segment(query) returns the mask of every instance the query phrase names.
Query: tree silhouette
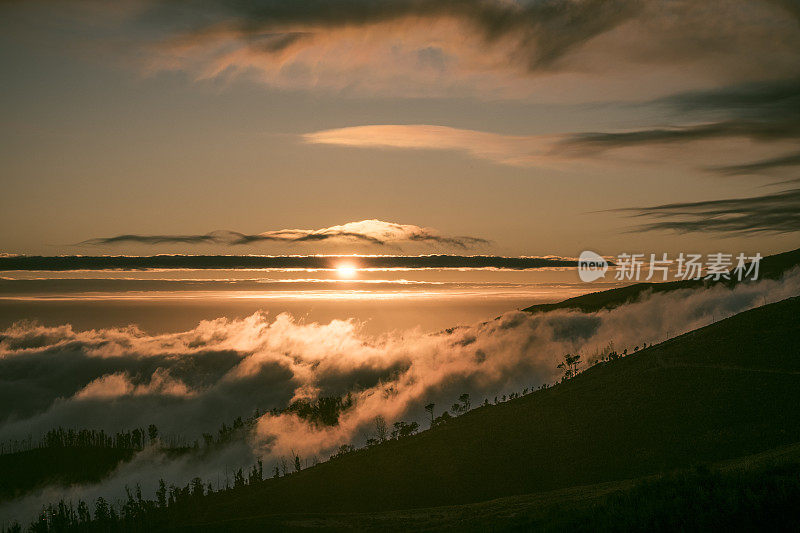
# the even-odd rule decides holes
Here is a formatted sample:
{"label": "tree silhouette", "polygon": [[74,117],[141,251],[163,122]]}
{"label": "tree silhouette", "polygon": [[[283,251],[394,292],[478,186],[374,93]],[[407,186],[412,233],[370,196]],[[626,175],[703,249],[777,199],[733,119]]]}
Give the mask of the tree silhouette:
{"label": "tree silhouette", "polygon": [[159,487],[156,493],[157,500],[158,506],[163,508],[167,506],[167,501],[166,497],[167,495],[167,491],[165,482],[162,477],[159,481]]}
{"label": "tree silhouette", "polygon": [[434,420],[434,426],[438,426],[442,425],[446,423],[453,418],[446,410],[445,412]]}
{"label": "tree silhouette", "polygon": [[569,379],[575,376],[578,372],[577,368],[581,363],[581,356],[578,354],[566,354],[563,361],[556,366],[564,371],[564,375],[562,381]]}
{"label": "tree silhouette", "polygon": [[419,425],[417,422],[408,423],[403,421],[398,421],[393,424],[394,429],[392,432],[392,439],[398,439],[406,437],[412,435],[418,431]]}
{"label": "tree silhouette", "polygon": [[150,424],[148,427],[148,435],[149,441],[151,445],[154,444],[158,437],[158,428],[154,424]]}
{"label": "tree silhouette", "polygon": [[375,424],[376,436],[379,443],[386,441],[388,437],[388,427],[386,421],[383,416],[379,415],[375,417]]}
{"label": "tree silhouette", "polygon": [[301,469],[301,462],[299,456],[295,454],[294,463],[294,467],[296,472],[299,472]]}
{"label": "tree silhouette", "polygon": [[433,427],[434,423],[434,411],[435,405],[434,403],[430,403],[425,406],[425,410],[429,413],[430,417],[430,427]]}
{"label": "tree silhouette", "polygon": [[466,412],[469,411],[471,404],[470,396],[468,393],[464,393],[459,397],[459,401],[460,401],[463,407],[462,412]]}

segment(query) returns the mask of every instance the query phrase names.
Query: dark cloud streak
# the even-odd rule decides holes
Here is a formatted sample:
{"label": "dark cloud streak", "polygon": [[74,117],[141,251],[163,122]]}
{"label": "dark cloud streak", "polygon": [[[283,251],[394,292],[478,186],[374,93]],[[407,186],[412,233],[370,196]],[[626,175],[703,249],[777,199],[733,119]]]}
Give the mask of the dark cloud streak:
{"label": "dark cloud streak", "polygon": [[755,197],[668,204],[645,207],[636,207],[615,210],[636,217],[646,217],[660,219],[637,227],[630,231],[672,230],[679,233],[704,232],[735,234],[761,233],[770,234],[780,234],[800,231],[800,189],[793,189],[777,193]]}
{"label": "dark cloud streak", "polygon": [[714,139],[737,138],[746,138],[762,141],[770,141],[800,138],[800,120],[786,120],[777,122],[733,120],[729,121],[685,127],[641,130],[626,132],[609,133],[597,132],[574,134],[557,144],[555,151],[560,152],[573,150],[588,152],[647,145],[684,142]]}
{"label": "dark cloud streak", "polygon": [[595,132],[579,133],[567,136],[554,147],[553,152],[591,153],[610,149],[716,139],[743,138],[765,142],[800,139],[800,79],[791,79],[749,84],[708,91],[684,93],[657,100],[649,104],[663,105],[693,117],[714,115],[717,119],[675,127],[653,128],[622,132]]}
{"label": "dark cloud streak", "polygon": [[711,167],[708,170],[719,174],[732,176],[739,175],[757,174],[766,171],[782,168],[800,166],[800,152],[795,153],[778,157],[760,160],[754,162],[736,165],[730,165]]}
{"label": "dark cloud streak", "polygon": [[463,249],[489,244],[489,240],[468,236],[443,236],[431,229],[419,226],[399,224],[377,220],[365,220],[316,230],[302,229],[285,229],[269,231],[257,234],[247,234],[225,230],[221,230],[205,234],[191,235],[146,235],[128,234],[111,237],[90,239],[78,244],[97,246],[130,243],[153,245],[160,244],[214,244],[231,246],[256,244],[262,242],[285,243],[300,243],[332,241],[357,242],[370,245],[385,246],[412,242],[450,246]]}
{"label": "dark cloud streak", "polygon": [[333,269],[344,260],[358,263],[359,268],[394,268],[403,269],[426,268],[478,268],[523,269],[562,267],[576,267],[577,263],[575,259],[552,257],[518,257],[442,255],[404,256],[365,256],[361,257],[345,256],[283,256],[187,255],[158,255],[149,256],[0,256],[0,271],[23,270],[61,271],[78,270],[103,270],[112,269],[131,270],[154,269],[270,269]]}
{"label": "dark cloud streak", "polygon": [[652,103],[669,106],[682,112],[697,112],[720,111],[742,117],[761,118],[767,115],[773,118],[785,117],[786,113],[797,115],[800,111],[800,78],[767,81],[752,83],[712,90],[687,92],[660,99]]}
{"label": "dark cloud streak", "polygon": [[[518,51],[531,71],[547,68],[564,55],[594,37],[610,30],[634,16],[641,8],[641,1],[601,0],[550,0],[515,2],[488,0],[311,0],[300,2],[273,0],[246,2],[235,0],[195,0],[179,3],[181,11],[176,11],[174,2],[158,2],[148,16],[153,19],[173,18],[181,12],[183,18],[196,21],[194,30],[182,34],[180,40],[201,42],[212,37],[220,27],[233,31],[253,48],[267,53],[276,52],[293,43],[312,38],[315,31],[347,27],[362,27],[412,17],[427,19],[453,17],[470,23],[488,44],[512,35],[519,40]],[[286,28],[304,28],[299,33]]]}

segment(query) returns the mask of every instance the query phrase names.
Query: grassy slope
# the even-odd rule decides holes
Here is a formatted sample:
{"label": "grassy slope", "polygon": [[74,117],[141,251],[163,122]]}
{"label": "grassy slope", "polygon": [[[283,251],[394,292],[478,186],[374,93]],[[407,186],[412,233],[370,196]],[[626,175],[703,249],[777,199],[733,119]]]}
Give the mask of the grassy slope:
{"label": "grassy slope", "polygon": [[[653,283],[638,283],[624,287],[587,294],[551,304],[539,304],[523,309],[529,312],[545,312],[560,309],[574,309],[586,312],[592,312],[605,308],[612,308],[636,300],[644,293],[648,291],[654,293],[671,291],[681,289],[697,288],[703,285],[704,281],[700,280],[686,280],[680,281]],[[769,278],[776,279],[787,270],[800,264],[800,249],[766,257],[761,261],[759,278]]]}
{"label": "grassy slope", "polygon": [[654,476],[499,498],[478,503],[366,513],[270,513],[264,515],[167,528],[168,531],[337,531],[341,530],[374,531],[611,531],[739,530],[781,530],[800,521],[800,508],[795,503],[800,500],[800,443],[704,467],[672,472],[663,476]]}
{"label": "grassy slope", "polygon": [[200,522],[273,513],[369,512],[478,502],[507,496],[624,480],[700,463],[732,459],[800,441],[800,407],[797,402],[800,379],[800,299],[791,299],[741,314],[642,351],[624,359],[591,368],[569,382],[499,405],[476,409],[441,428],[350,455],[284,478],[212,497],[197,518]]}

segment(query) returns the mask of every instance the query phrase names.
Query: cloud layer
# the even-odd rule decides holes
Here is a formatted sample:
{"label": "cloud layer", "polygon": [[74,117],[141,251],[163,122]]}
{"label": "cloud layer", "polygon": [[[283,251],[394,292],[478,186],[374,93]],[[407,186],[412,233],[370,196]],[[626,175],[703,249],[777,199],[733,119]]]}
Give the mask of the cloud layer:
{"label": "cloud layer", "polygon": [[502,0],[393,0],[378,2],[367,0],[317,1],[304,3],[273,1],[251,4],[221,0],[185,2],[180,10],[153,8],[150,18],[180,19],[182,30],[167,38],[158,49],[162,60],[157,66],[199,69],[201,78],[252,71],[268,84],[283,86],[321,86],[337,89],[348,87],[371,91],[390,92],[393,83],[401,85],[404,91],[431,90],[446,76],[457,83],[468,80],[486,84],[486,73],[550,71],[564,55],[581,48],[586,42],[620,25],[639,11],[639,2],[591,0],[506,1]]}
{"label": "cloud layer", "polygon": [[391,0],[387,1],[353,0],[297,2],[270,1],[253,4],[223,0],[198,0],[172,5],[154,4],[147,14],[147,20],[170,21],[172,30],[158,48],[153,67],[189,69],[206,78],[251,73],[267,84],[288,87],[315,87],[375,93],[434,94],[473,91],[486,95],[530,93],[544,89],[529,80],[559,75],[631,72],[647,62],[650,70],[680,65],[729,81],[798,73],[792,43],[799,44],[794,5],[788,2],[710,1],[700,5],[690,1],[622,0]]}
{"label": "cloud layer", "polygon": [[[83,17],[88,28],[103,18],[122,40],[120,51],[135,56],[149,71],[182,70],[200,79],[246,76],[271,86],[286,88],[316,88],[368,95],[517,97],[563,98],[565,93],[596,100],[596,87],[586,90],[587,79],[602,83],[603,89],[630,96],[674,90],[682,84],[697,86],[797,75],[800,44],[795,2],[774,0],[710,0],[706,2],[643,0],[336,0],[242,2],[234,0],[124,0],[116,3],[38,1],[34,3],[6,2],[0,5],[9,10],[40,4],[74,23]],[[640,75],[644,83],[630,84],[630,74]],[[676,73],[689,73],[676,84]],[[103,50],[108,48],[107,34],[103,34]]]}
{"label": "cloud layer", "polygon": [[107,245],[127,243],[148,244],[205,244],[248,245],[267,242],[280,243],[307,243],[311,242],[358,243],[381,246],[418,243],[439,245],[464,249],[490,243],[486,239],[467,236],[443,236],[433,229],[412,225],[400,224],[371,219],[318,229],[286,229],[274,230],[256,234],[246,234],[230,231],[220,231],[199,235],[144,235],[128,234],[82,241],[81,245]]}
{"label": "cloud layer", "polygon": [[367,269],[461,269],[484,268],[520,270],[542,268],[577,267],[577,259],[554,256],[536,257],[510,257],[479,255],[417,255],[413,256],[393,255],[346,256],[328,255],[291,255],[287,256],[231,255],[159,255],[152,256],[84,256],[28,256],[14,255],[0,256],[0,271],[14,270],[19,271],[30,270],[53,271],[87,270],[182,269],[335,269],[343,262],[356,263],[358,268]]}
{"label": "cloud layer", "polygon": [[[372,431],[378,414],[389,422],[425,419],[424,405],[434,401],[438,414],[464,391],[472,395],[474,402],[557,380],[556,362],[565,353],[581,353],[586,360],[597,356],[612,340],[617,350],[662,340],[755,306],[800,294],[800,271],[794,270],[782,280],[765,280],[728,289],[722,286],[649,295],[640,302],[594,313],[561,310],[533,315],[515,311],[489,322],[435,334],[412,331],[374,337],[365,335],[356,322],[336,320],[326,324],[306,323],[284,314],[271,318],[261,312],[241,320],[220,319],[202,322],[190,331],[152,336],[135,327],[78,331],[69,326],[49,327],[23,322],[0,333],[0,440],[36,437],[55,426],[103,428],[108,431],[157,424],[165,438],[181,435],[191,440],[235,417],[282,406],[295,399],[352,393],[356,406],[344,412],[337,427],[316,427],[290,414],[263,414],[247,440],[197,462],[190,457],[171,461],[148,449],[104,483],[106,493],[140,481],[146,491],[153,490],[159,476],[181,483],[198,474],[210,478],[224,466],[247,465],[260,455],[269,469],[276,459],[293,451],[304,457],[325,457],[343,443],[362,444]],[[54,499],[63,494],[80,497],[102,492],[97,486],[48,491],[46,498]],[[34,512],[42,502],[37,496],[0,508],[0,517],[27,507]]]}

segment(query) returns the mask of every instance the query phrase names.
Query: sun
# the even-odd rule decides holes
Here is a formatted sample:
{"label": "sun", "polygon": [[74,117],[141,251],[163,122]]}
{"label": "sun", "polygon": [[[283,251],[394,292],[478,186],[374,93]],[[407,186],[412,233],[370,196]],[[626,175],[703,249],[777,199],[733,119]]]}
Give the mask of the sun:
{"label": "sun", "polygon": [[356,276],[357,271],[357,267],[351,263],[341,263],[336,266],[336,270],[337,274],[340,278],[352,278]]}

